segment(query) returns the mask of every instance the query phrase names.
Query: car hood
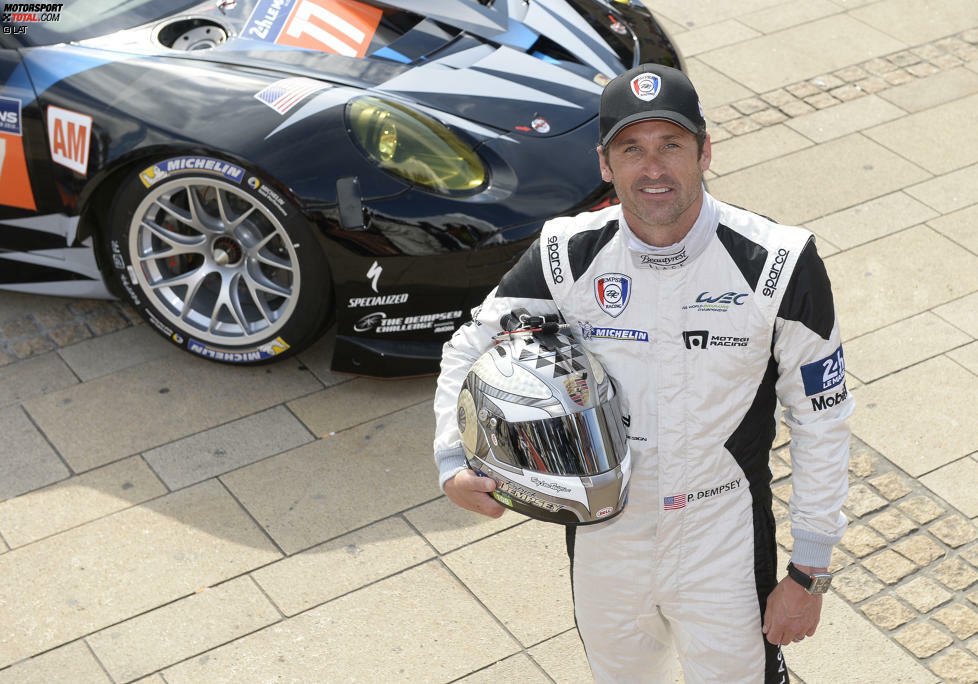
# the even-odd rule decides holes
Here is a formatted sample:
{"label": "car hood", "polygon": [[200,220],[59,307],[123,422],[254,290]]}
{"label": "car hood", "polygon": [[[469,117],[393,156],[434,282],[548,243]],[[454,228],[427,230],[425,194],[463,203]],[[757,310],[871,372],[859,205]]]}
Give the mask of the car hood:
{"label": "car hood", "polygon": [[[338,46],[322,28],[329,25],[329,6],[353,0],[254,0],[225,3],[210,2],[145,26],[84,41],[82,45],[104,51],[151,56],[260,69],[282,77],[300,75],[403,100],[496,129],[535,136],[555,136],[579,126],[596,116],[601,89],[606,80],[625,69],[618,54],[597,29],[595,20],[576,10],[577,4],[594,4],[618,34],[628,31],[615,19],[614,10],[593,0],[498,0],[489,8],[473,0],[392,0],[377,6],[390,11],[404,10],[420,21],[363,57],[327,51]],[[196,19],[213,22],[227,30],[228,39],[216,47],[188,52],[166,47],[161,41],[168,26]]]}

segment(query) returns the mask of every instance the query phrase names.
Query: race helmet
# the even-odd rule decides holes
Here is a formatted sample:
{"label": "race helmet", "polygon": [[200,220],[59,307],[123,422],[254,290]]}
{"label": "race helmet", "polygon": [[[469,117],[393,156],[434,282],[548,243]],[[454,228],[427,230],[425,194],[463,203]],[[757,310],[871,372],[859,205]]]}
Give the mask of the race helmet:
{"label": "race helmet", "polygon": [[493,497],[503,505],[535,519],[571,525],[595,523],[611,519],[622,510],[626,502],[630,473],[630,454],[623,427],[620,400],[614,383],[601,366],[568,332],[568,326],[549,323],[542,329],[509,331],[497,336],[495,345],[474,363],[464,382],[458,400],[457,419],[469,468],[496,481]]}

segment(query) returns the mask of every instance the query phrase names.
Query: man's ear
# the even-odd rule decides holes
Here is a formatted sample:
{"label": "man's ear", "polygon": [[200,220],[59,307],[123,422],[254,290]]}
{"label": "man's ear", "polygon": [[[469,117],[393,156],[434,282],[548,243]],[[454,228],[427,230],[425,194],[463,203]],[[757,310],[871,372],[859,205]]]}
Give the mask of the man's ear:
{"label": "man's ear", "polygon": [[606,182],[613,182],[613,174],[611,169],[607,162],[607,157],[602,146],[598,145],[596,149],[598,156],[599,166],[602,178]]}
{"label": "man's ear", "polygon": [[710,166],[712,158],[711,141],[710,135],[707,134],[699,161],[700,169],[704,172],[708,170]]}

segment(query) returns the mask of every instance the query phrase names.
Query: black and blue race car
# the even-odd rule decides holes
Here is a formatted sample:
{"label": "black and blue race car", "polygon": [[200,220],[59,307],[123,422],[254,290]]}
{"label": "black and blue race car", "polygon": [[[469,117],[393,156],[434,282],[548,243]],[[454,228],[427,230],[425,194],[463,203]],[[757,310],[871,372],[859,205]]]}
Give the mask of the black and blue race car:
{"label": "black and blue race car", "polygon": [[598,98],[609,77],[648,60],[681,67],[679,56],[660,26],[640,2],[600,0],[247,0],[69,0],[63,3],[3,3],[0,25],[0,289],[83,297],[118,297],[130,303],[160,333],[189,352],[218,361],[253,365],[302,350],[335,323],[334,370],[381,376],[435,372],[443,343],[533,239],[546,219],[614,202],[612,188],[601,180],[595,156]]}

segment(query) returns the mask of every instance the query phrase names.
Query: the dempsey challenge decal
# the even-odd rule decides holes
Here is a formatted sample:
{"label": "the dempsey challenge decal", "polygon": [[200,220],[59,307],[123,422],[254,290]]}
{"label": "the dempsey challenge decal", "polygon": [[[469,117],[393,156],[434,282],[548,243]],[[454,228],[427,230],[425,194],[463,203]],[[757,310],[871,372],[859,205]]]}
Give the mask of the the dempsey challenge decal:
{"label": "the dempsey challenge decal", "polygon": [[617,317],[627,306],[631,292],[630,277],[620,273],[606,273],[594,279],[595,298],[600,308],[606,313],[613,317]]}

